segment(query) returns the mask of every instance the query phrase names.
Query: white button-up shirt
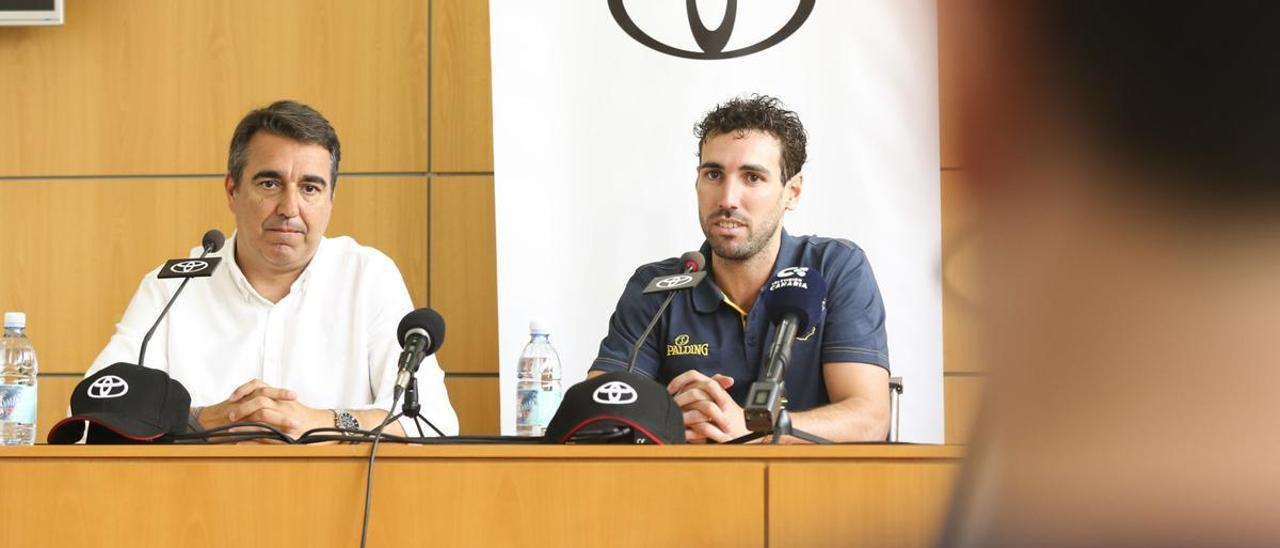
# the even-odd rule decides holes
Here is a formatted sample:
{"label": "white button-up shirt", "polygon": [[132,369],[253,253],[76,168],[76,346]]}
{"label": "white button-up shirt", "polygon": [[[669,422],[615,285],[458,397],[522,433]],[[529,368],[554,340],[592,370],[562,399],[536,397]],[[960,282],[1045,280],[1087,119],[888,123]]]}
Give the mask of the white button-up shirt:
{"label": "white button-up shirt", "polygon": [[[222,403],[236,387],[258,377],[270,386],[295,390],[300,404],[321,409],[390,409],[400,347],[396,333],[399,322],[413,307],[407,288],[393,260],[375,249],[359,245],[350,237],[323,238],[314,257],[282,300],[274,304],[256,292],[234,260],[234,234],[218,254],[223,260],[211,278],[193,278],[158,327],[149,344],[143,365],[165,371],[190,391],[193,407]],[[110,340],[85,376],[117,362],[136,363],[142,339],[182,280],[156,278],[158,268],[145,276]],[[458,420],[449,402],[443,373],[434,356],[426,358],[417,373],[421,414],[447,435],[458,434]],[[418,433],[410,419],[400,421],[409,436]],[[194,248],[191,256],[198,256],[202,249]],[[377,425],[360,425],[367,430]]]}

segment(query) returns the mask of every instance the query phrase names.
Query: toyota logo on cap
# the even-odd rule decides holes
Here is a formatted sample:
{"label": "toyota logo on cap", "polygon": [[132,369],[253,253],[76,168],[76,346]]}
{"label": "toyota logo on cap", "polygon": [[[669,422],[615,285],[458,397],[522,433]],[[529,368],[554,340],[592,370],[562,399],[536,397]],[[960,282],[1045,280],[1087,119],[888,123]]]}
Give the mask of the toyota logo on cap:
{"label": "toyota logo on cap", "polygon": [[90,398],[99,399],[107,399],[120,397],[128,393],[129,387],[128,383],[121,377],[114,375],[105,375],[95,380],[87,389],[87,394]]}
{"label": "toyota logo on cap", "polygon": [[636,401],[638,397],[636,390],[627,383],[619,381],[611,381],[600,386],[593,392],[593,399],[596,403],[615,405],[623,405],[632,403]]}

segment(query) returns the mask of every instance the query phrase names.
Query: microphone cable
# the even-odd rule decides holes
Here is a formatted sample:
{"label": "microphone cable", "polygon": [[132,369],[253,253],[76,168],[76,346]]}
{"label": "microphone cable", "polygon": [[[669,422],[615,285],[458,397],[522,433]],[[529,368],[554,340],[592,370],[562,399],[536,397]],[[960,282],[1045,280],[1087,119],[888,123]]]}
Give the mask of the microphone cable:
{"label": "microphone cable", "polygon": [[[168,438],[176,443],[193,444],[199,443],[214,444],[230,443],[260,439],[267,439],[281,442],[287,444],[296,444],[296,440],[274,426],[260,422],[239,422],[199,431],[172,435]],[[246,428],[258,429],[255,431],[245,431]],[[215,438],[219,441],[210,441]]]}
{"label": "microphone cable", "polygon": [[380,440],[383,436],[383,431],[387,425],[399,418],[402,414],[392,414],[402,395],[403,390],[397,388],[393,394],[393,398],[387,416],[373,432],[372,446],[370,451],[367,468],[365,496],[360,548],[365,548],[371,507],[371,494],[374,471],[374,467],[377,447]]}

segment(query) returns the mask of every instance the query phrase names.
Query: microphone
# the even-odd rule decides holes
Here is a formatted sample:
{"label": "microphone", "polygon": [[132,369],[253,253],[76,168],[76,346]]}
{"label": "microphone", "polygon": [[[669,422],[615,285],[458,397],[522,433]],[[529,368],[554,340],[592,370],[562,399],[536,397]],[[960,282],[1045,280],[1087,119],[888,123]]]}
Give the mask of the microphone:
{"label": "microphone", "polygon": [[772,432],[785,398],[784,374],[790,359],[792,346],[798,334],[805,334],[821,320],[825,308],[826,284],[818,270],[807,267],[789,267],[778,271],[770,282],[761,298],[761,303],[770,322],[778,325],[774,340],[758,379],[750,387],[744,412],[746,426],[753,432]]}
{"label": "microphone", "polygon": [[397,396],[408,388],[411,379],[416,373],[422,361],[439,350],[443,342],[445,333],[445,323],[440,314],[430,308],[421,308],[408,313],[400,322],[397,331],[398,339],[403,349],[398,362],[399,371],[397,375],[395,387]]}
{"label": "microphone", "polygon": [[206,253],[214,253],[219,251],[225,243],[225,235],[220,231],[216,229],[211,229],[205,233],[202,239],[202,246]]}
{"label": "microphone", "polygon": [[694,272],[703,272],[705,265],[705,258],[699,251],[690,251],[692,252],[687,252],[680,257],[685,273]]}
{"label": "microphone", "polygon": [[161,279],[174,278],[183,278],[182,282],[167,303],[151,327],[145,335],[141,344],[137,366],[143,366],[147,347],[152,336],[176,299],[181,293],[191,279],[195,277],[207,277],[212,275],[221,261],[219,257],[206,258],[207,254],[219,251],[225,243],[225,235],[217,229],[211,229],[205,233],[202,239],[202,254],[196,259],[172,259],[166,262],[157,277]]}
{"label": "microphone", "polygon": [[705,268],[705,258],[699,251],[691,251],[683,254],[680,258],[682,266],[682,272],[676,275],[655,277],[642,293],[669,292],[659,308],[635,343],[629,362],[627,373],[633,373],[640,349],[650,333],[669,305],[678,291],[695,287],[701,283],[706,276]]}

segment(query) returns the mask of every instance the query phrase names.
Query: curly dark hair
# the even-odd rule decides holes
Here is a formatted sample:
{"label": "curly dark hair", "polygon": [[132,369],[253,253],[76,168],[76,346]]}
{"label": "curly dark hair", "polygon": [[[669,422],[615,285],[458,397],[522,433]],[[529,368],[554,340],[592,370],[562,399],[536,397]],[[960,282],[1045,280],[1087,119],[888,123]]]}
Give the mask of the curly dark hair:
{"label": "curly dark hair", "polygon": [[336,191],[338,170],[340,159],[340,144],[335,130],[323,115],[307,105],[289,100],[279,100],[266,107],[251,111],[238,124],[231,139],[228,161],[228,170],[237,188],[247,160],[249,140],[260,130],[304,143],[323,146],[331,154],[331,169],[330,190]]}
{"label": "curly dark hair", "polygon": [[754,94],[748,97],[737,97],[719,105],[694,126],[695,134],[699,142],[699,159],[701,159],[701,148],[709,138],[717,135],[748,130],[759,130],[773,135],[782,144],[781,157],[782,183],[784,184],[800,171],[806,160],[807,135],[796,113],[786,109],[779,99],[766,95]]}

